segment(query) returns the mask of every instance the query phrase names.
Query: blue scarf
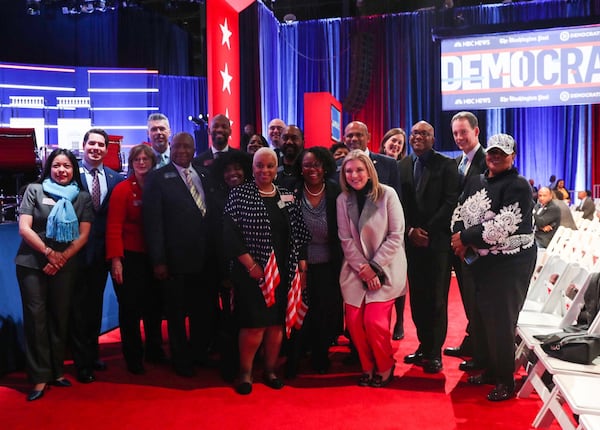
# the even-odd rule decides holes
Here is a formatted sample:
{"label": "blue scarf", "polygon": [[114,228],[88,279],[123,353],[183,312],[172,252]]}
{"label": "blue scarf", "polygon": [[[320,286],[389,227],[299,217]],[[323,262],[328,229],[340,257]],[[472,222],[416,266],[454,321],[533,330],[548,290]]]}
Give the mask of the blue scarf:
{"label": "blue scarf", "polygon": [[47,221],[46,232],[46,237],[53,239],[58,242],[66,243],[70,242],[79,237],[79,223],[72,202],[79,195],[79,188],[77,184],[73,182],[65,186],[60,185],[48,178],[43,181],[42,186],[44,192],[48,194],[57,201],[50,213]]}

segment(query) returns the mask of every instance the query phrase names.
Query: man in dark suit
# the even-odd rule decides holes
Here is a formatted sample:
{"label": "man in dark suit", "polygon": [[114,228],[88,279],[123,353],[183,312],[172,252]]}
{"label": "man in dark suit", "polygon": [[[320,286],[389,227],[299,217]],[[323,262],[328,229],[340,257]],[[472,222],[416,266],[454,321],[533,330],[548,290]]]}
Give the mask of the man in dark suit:
{"label": "man in dark suit", "polygon": [[401,199],[406,221],[406,245],[410,299],[412,316],[420,343],[416,352],[403,358],[405,362],[422,366],[426,373],[437,373],[442,370],[441,351],[447,333],[447,306],[451,269],[450,226],[451,215],[457,203],[459,180],[456,162],[432,149],[435,140],[433,127],[425,121],[420,121],[412,126],[409,142],[414,153],[400,161],[399,165],[402,190]]}
{"label": "man in dark suit", "polygon": [[541,248],[546,248],[549,244],[556,231],[560,225],[561,221],[561,215],[560,208],[554,203],[552,191],[546,187],[542,187],[538,192],[538,203],[535,205],[533,213],[535,225],[535,236],[536,244]]}
{"label": "man in dark suit", "polygon": [[[395,189],[399,196],[401,195],[401,186],[397,161],[385,155],[372,152],[367,148],[371,137],[367,127],[363,122],[357,121],[352,121],[346,127],[344,133],[344,141],[346,146],[350,151],[359,149],[367,153],[373,162],[380,182]],[[343,159],[338,160],[338,169],[341,165]]]}
{"label": "man in dark suit", "polygon": [[201,153],[193,160],[194,164],[208,168],[212,163],[221,153],[231,151],[237,151],[237,150],[229,146],[229,139],[231,135],[231,124],[229,118],[221,113],[212,118],[208,131],[211,138],[212,144],[209,149]]}
{"label": "man in dark suit", "polygon": [[583,212],[582,219],[593,220],[594,214],[596,210],[594,202],[591,197],[591,191],[588,190],[584,191],[578,191],[578,198],[580,201],[579,205],[576,207],[576,211],[580,211]]}
{"label": "man in dark suit", "polygon": [[113,189],[124,178],[118,173],[103,165],[103,160],[108,151],[109,137],[103,129],[91,129],[83,137],[83,158],[79,166],[83,187],[92,197],[94,208],[94,217],[88,241],[79,254],[79,258],[83,259],[79,279],[73,293],[70,323],[70,341],[72,353],[77,372],[77,379],[84,384],[95,381],[94,370],[106,370],[106,364],[98,358],[98,337],[100,333],[104,291],[110,267],[106,260],[105,241],[106,223],[109,199]]}
{"label": "man in dark suit", "polygon": [[[209,325],[214,317],[216,298],[211,296],[213,289],[207,288],[204,281],[205,259],[208,252],[207,239],[209,234],[207,201],[205,193],[209,188],[207,171],[200,166],[191,164],[195,149],[193,136],[188,133],[177,133],[171,141],[171,163],[148,174],[143,197],[144,232],[149,255],[153,264],[155,277],[163,283],[166,302],[166,310],[172,365],[179,376],[190,377],[194,375],[193,364],[201,364],[208,359]],[[186,332],[186,316],[189,316],[190,338]]]}
{"label": "man in dark suit", "polygon": [[[485,171],[486,167],[484,150],[479,141],[480,130],[478,126],[478,118],[472,113],[465,110],[454,115],[451,121],[451,126],[454,140],[457,146],[463,153],[455,158],[459,174],[459,195],[465,184],[470,177],[477,177]],[[475,304],[475,286],[468,266],[455,255],[452,256],[454,270],[458,283],[465,312],[468,322],[465,336],[459,347],[449,347],[444,349],[444,354],[457,357],[473,357],[471,336],[473,328],[471,322],[471,318]],[[459,366],[459,370],[476,370],[478,366],[476,360],[462,361]]]}

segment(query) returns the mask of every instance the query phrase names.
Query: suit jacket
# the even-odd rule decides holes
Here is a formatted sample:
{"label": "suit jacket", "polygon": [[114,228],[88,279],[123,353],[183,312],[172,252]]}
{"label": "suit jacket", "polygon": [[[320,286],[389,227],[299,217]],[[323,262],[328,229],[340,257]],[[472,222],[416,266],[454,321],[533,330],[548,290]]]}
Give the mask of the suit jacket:
{"label": "suit jacket", "polygon": [[[203,152],[196,157],[194,158],[193,163],[195,165],[201,166],[202,167],[207,168],[211,165],[214,160],[214,155],[211,148],[209,148],[209,149]],[[228,151],[233,151],[231,152],[239,151],[238,149],[232,148],[230,145]]]}
{"label": "suit jacket", "polygon": [[[405,226],[403,210],[397,195],[391,187],[382,184],[384,191],[378,202],[374,202],[367,198],[360,216],[356,197],[353,192],[340,194],[337,200],[337,218],[339,235],[344,253],[344,258],[340,275],[341,291],[345,302],[353,306],[360,307],[362,303],[383,302],[394,299],[405,293],[407,265],[404,246],[404,232]],[[364,288],[363,282],[358,275],[361,264],[374,263],[382,269],[386,277],[381,288],[375,291],[369,291]]]}
{"label": "suit jacket", "polygon": [[[487,168],[483,146],[480,145],[474,156],[468,171],[464,178],[459,181],[460,185],[460,189],[461,193],[467,179],[473,176],[477,176],[485,172]],[[463,153],[455,158],[458,167],[462,159]]]}
{"label": "suit jacket", "polygon": [[[545,248],[547,247],[559,226],[561,221],[561,214],[560,209],[554,201],[550,201],[547,205],[543,207],[539,203],[535,205],[533,213],[536,228],[535,231],[535,238],[538,246]],[[547,232],[542,231],[541,228],[547,225],[549,225],[553,228]]]}
{"label": "suit jacket", "polygon": [[[101,204],[99,209],[94,211],[94,219],[91,228],[88,241],[83,249],[80,253],[85,260],[85,264],[89,264],[100,259],[105,260],[105,245],[106,229],[109,201],[113,190],[117,184],[125,179],[117,172],[105,166],[103,166],[107,184],[107,195]],[[79,167],[82,181],[83,189],[91,194],[85,176],[82,164],[80,160]]]}
{"label": "suit jacket", "polygon": [[[187,186],[174,165],[170,163],[166,166],[148,173],[146,178],[143,196],[143,212],[144,232],[148,253],[154,266],[166,264],[170,273],[184,274],[189,273],[197,273],[202,271],[207,248],[209,225],[208,221],[211,209],[210,199],[206,198],[207,212],[204,217],[195,202]],[[206,170],[197,165],[193,165],[201,180],[205,195],[211,189]]]}
{"label": "suit jacket", "polygon": [[420,187],[416,191],[413,176],[415,156],[409,156],[400,161],[400,177],[402,189],[402,195],[401,199],[406,221],[406,232],[411,228],[420,227],[428,232],[430,241],[430,249],[450,249],[450,220],[458,199],[459,177],[457,166],[454,160],[433,150],[422,174]]}
{"label": "suit jacket", "polygon": [[584,219],[593,220],[594,215],[596,211],[595,205],[591,198],[590,197],[586,197],[580,204],[576,209],[577,211],[581,211],[583,212],[582,217]]}

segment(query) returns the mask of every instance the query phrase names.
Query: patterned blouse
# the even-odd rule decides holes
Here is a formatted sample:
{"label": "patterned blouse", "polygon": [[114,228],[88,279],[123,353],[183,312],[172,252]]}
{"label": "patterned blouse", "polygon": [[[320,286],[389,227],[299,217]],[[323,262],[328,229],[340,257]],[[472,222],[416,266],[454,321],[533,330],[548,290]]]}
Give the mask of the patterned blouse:
{"label": "patterned blouse", "polygon": [[[224,211],[225,216],[230,217],[242,238],[248,252],[262,267],[266,266],[272,248],[271,237],[271,229],[267,209],[254,182],[247,182],[231,190],[226,203]],[[288,268],[289,280],[293,279],[298,261],[306,258],[306,247],[310,239],[310,234],[304,222],[300,205],[292,193],[283,188],[277,187],[280,198],[279,205],[285,212],[290,228],[290,242],[289,247],[290,251]]]}
{"label": "patterned blouse", "polygon": [[533,203],[530,186],[527,180],[518,174],[516,169],[512,168],[493,177],[488,177],[487,173],[469,178],[451,220],[451,229],[453,233],[460,231],[463,244],[477,249],[480,255],[497,254],[513,255],[534,245],[533,224],[532,217]]}

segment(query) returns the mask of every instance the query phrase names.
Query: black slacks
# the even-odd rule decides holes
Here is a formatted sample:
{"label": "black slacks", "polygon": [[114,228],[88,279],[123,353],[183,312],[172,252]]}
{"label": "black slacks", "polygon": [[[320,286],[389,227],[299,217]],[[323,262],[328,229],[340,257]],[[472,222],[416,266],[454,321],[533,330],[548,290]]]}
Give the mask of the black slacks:
{"label": "black slacks", "polygon": [[80,268],[78,279],[73,290],[70,326],[70,342],[74,361],[77,369],[91,371],[95,362],[99,356],[98,339],[101,327],[104,292],[109,271],[109,266],[103,258],[96,258],[93,262]]}
{"label": "black slacks", "polygon": [[450,250],[440,250],[407,246],[408,271],[411,312],[420,344],[419,351],[428,359],[441,359],[441,349],[446,337],[448,317],[447,309],[449,288],[451,272],[451,255]]}
{"label": "black slacks", "polygon": [[[217,293],[212,285],[205,284],[202,271],[197,273],[171,274],[169,278],[163,282],[164,294],[166,301],[166,313],[168,324],[169,341],[172,363],[175,369],[189,369],[194,363],[203,364],[207,362],[210,343],[214,336],[217,314]],[[189,339],[187,335],[186,317],[189,317]]]}
{"label": "black slacks", "polygon": [[[159,287],[158,281],[154,279],[152,265],[147,254],[129,251],[125,251],[123,261],[123,284],[119,285],[113,281],[113,283],[119,304],[119,324],[124,358],[129,366],[137,366],[142,364],[144,349],[151,354],[158,354],[162,344],[161,326],[162,318],[162,291]],[[144,320],[145,349],[143,345],[140,327],[140,319]]]}
{"label": "black slacks", "polygon": [[47,275],[41,270],[16,265],[16,274],[22,298],[26,350],[25,355],[28,376],[34,384],[48,382],[63,376],[63,364],[72,291],[77,274],[73,264],[71,270],[64,268],[52,276]]}
{"label": "black slacks", "polygon": [[517,254],[508,256],[488,256],[480,258],[472,265],[472,269],[476,286],[476,303],[474,319],[484,330],[474,330],[474,342],[476,354],[482,356],[482,363],[486,369],[486,374],[495,379],[497,383],[513,385],[515,341],[515,331],[519,313],[523,306],[535,264],[537,252],[536,246],[532,247]]}

